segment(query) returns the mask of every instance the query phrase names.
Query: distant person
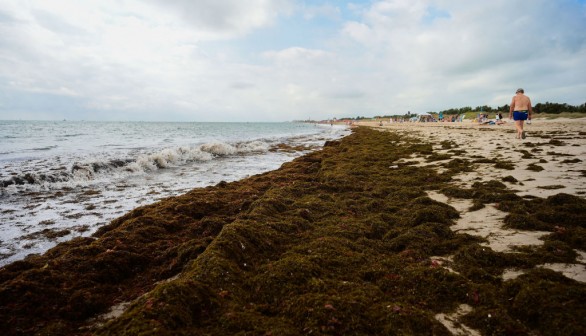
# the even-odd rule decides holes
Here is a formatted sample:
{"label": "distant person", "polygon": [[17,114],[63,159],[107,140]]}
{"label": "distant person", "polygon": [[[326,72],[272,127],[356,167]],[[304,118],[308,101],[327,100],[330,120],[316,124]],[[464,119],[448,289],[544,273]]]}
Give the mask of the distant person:
{"label": "distant person", "polygon": [[516,139],[525,139],[526,135],[523,129],[525,119],[526,120],[531,120],[532,114],[533,112],[531,102],[529,97],[524,94],[524,89],[520,88],[516,90],[516,95],[512,99],[510,106],[510,110],[509,119],[513,119],[515,122],[515,126],[517,130]]}

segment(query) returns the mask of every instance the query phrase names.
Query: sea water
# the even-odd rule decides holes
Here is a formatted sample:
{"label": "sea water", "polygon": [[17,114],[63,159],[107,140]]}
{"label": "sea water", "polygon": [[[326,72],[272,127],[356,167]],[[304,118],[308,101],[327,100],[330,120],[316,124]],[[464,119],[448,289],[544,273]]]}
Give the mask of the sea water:
{"label": "sea water", "polygon": [[[214,123],[44,121],[0,121],[0,267],[33,253],[42,253],[60,242],[81,236],[89,236],[102,226],[132,209],[171,196],[182,194],[194,188],[213,185],[223,181],[229,182],[278,168],[282,164],[308,152],[321,148],[326,141],[340,138],[348,134],[349,130],[343,127],[302,123]],[[278,150],[287,146],[305,148],[300,151]]]}

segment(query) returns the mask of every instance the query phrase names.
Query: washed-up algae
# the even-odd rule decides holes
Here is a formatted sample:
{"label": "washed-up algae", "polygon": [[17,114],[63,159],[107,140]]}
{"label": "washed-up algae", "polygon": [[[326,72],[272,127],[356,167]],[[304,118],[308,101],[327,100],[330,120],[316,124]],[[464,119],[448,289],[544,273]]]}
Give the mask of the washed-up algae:
{"label": "washed-up algae", "polygon": [[[584,199],[562,196],[551,199],[522,199],[497,180],[476,184],[470,190],[452,187],[450,174],[437,174],[433,168],[398,164],[413,155],[433,156],[432,145],[421,140],[360,127],[349,136],[284,165],[279,170],[231,183],[223,183],[136,209],[99,230],[93,237],[77,239],[60,245],[45,254],[14,263],[0,270],[0,331],[6,335],[53,334],[74,335],[232,335],[451,335],[434,315],[453,312],[463,303],[474,308],[464,321],[486,335],[519,334],[584,334],[585,286],[551,271],[537,270],[508,283],[499,277],[507,267],[529,268],[547,260],[575,260],[571,247],[582,244],[572,231],[582,226],[565,225],[566,231],[559,232],[550,220],[560,213],[567,214],[564,222],[583,218]],[[427,190],[440,190],[450,197],[471,198],[478,204],[500,202],[504,211],[529,217],[564,237],[552,240],[546,248],[520,250],[515,254],[498,253],[480,245],[481,239],[449,230],[460,214],[452,207],[427,197]],[[123,314],[101,326],[91,319],[123,301],[134,301]],[[431,256],[454,255],[454,273],[438,265]],[[455,159],[444,165],[455,171],[467,170],[468,162]],[[536,205],[544,209],[541,215],[531,209]],[[578,217],[570,216],[578,209]]]}
{"label": "washed-up algae", "polygon": [[272,182],[261,177],[255,178],[255,189],[250,188],[247,183],[222,184],[212,188],[198,189],[180,197],[175,197],[152,205],[139,208],[103,227],[93,237],[75,239],[57,246],[42,256],[32,256],[4,267],[0,271],[0,329],[4,335],[17,334],[28,335],[37,333],[46,334],[75,334],[87,319],[105,311],[115,303],[133,299],[151,290],[156,282],[170,277],[178,273],[186,263],[194,259],[205,249],[226,223],[230,222],[258,196],[256,194],[270,187]]}

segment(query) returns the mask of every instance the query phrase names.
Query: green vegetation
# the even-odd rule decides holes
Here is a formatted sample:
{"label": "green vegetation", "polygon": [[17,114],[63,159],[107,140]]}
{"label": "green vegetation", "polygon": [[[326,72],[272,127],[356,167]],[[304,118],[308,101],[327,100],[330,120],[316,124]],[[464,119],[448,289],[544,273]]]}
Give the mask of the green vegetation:
{"label": "green vegetation", "polygon": [[[586,113],[586,103],[576,106],[571,105],[564,103],[565,104],[545,102],[547,103],[539,103],[535,104],[533,110],[537,117],[549,116],[550,117],[584,117]],[[478,106],[474,108],[470,107],[453,108],[441,111],[446,115],[466,114],[468,118],[471,115],[475,115],[479,113],[491,113],[501,112],[506,117],[504,114],[509,112],[510,106],[507,104],[502,106],[494,108],[485,105],[483,106]]]}
{"label": "green vegetation", "polygon": [[[564,103],[553,103],[548,102],[544,103],[538,103],[534,105],[535,118],[545,118],[549,119],[560,118],[582,118],[586,116],[586,103],[575,106]],[[503,114],[503,117],[507,118],[509,113],[510,105],[506,104],[495,108],[487,105],[473,107],[469,106],[454,108],[438,111],[427,111],[426,113],[437,115],[441,112],[444,116],[465,115],[468,120],[476,118],[479,113],[483,113],[493,115],[499,112]],[[407,113],[388,114],[371,117],[357,116],[359,117],[337,118],[341,120],[353,120],[357,121],[366,120],[387,120],[390,118],[408,118],[420,114],[419,112]]]}
{"label": "green vegetation", "polygon": [[586,103],[578,106],[574,106],[564,103],[563,104],[546,102],[545,104],[539,103],[535,104],[534,108],[534,112],[538,114],[559,114],[568,113],[572,114],[575,113],[582,114],[586,113]]}

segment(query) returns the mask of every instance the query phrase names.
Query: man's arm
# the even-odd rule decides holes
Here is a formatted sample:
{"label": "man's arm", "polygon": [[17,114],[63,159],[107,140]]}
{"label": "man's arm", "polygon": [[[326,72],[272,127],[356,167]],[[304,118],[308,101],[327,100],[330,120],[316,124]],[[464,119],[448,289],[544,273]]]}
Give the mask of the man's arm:
{"label": "man's arm", "polygon": [[513,97],[510,105],[509,119],[512,119],[513,118],[513,114],[515,103],[515,97]]}

